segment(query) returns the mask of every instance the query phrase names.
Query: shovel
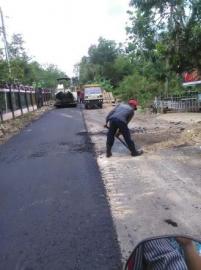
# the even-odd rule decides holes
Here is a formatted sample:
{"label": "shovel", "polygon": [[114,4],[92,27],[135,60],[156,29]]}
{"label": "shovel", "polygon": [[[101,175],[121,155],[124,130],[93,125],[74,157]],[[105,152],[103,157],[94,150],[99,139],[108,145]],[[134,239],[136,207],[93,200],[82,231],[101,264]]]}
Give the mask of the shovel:
{"label": "shovel", "polygon": [[[116,138],[129,150],[128,146],[127,145],[124,141],[125,140],[123,140],[120,138],[118,138],[120,137],[115,135],[115,139]],[[104,126],[108,129],[110,128],[106,125]]]}

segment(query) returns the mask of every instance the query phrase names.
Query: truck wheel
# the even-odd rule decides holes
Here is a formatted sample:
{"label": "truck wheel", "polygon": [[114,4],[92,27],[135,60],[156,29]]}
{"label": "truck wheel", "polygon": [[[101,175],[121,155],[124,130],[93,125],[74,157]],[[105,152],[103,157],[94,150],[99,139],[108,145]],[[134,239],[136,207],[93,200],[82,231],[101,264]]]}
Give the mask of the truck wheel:
{"label": "truck wheel", "polygon": [[103,105],[102,103],[98,106],[102,109]]}
{"label": "truck wheel", "polygon": [[85,109],[88,109],[88,105],[86,103],[85,105]]}

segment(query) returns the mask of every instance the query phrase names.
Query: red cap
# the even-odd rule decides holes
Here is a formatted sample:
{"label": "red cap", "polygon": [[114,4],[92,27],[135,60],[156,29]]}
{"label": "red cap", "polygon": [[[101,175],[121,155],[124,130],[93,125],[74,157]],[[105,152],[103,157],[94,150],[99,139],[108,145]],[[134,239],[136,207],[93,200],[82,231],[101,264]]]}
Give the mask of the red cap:
{"label": "red cap", "polygon": [[136,107],[137,109],[138,104],[137,100],[133,99],[130,99],[128,102],[129,105],[133,107]]}

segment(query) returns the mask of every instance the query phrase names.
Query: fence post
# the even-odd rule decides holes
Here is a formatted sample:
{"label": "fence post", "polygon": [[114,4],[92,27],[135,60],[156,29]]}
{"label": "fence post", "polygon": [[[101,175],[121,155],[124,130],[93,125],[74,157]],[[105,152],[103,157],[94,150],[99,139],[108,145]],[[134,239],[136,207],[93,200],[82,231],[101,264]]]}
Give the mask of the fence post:
{"label": "fence post", "polygon": [[49,103],[48,104],[49,99],[48,94],[49,96],[49,90],[46,90],[46,101],[47,107]]}
{"label": "fence post", "polygon": [[46,89],[46,95],[45,93],[46,97],[46,106],[48,106],[48,91]]}
{"label": "fence post", "polygon": [[30,90],[30,96],[31,104],[34,112],[34,106],[32,92],[33,94],[31,87]]}
{"label": "fence post", "polygon": [[35,99],[37,108],[38,110],[38,100],[36,88],[35,89]]}
{"label": "fence post", "polygon": [[[0,119],[2,123],[3,121],[3,107],[2,109],[3,105],[1,103],[0,112]],[[3,88],[1,84],[0,87],[1,88]],[[2,91],[2,93],[3,93],[3,92]]]}
{"label": "fence post", "polygon": [[41,90],[43,91],[43,106],[47,105],[46,104],[45,90],[46,89]]}
{"label": "fence post", "polygon": [[44,89],[40,90],[42,91],[42,106],[41,107],[45,106],[44,105]]}
{"label": "fence post", "polygon": [[46,90],[46,103],[48,107],[48,103],[49,99],[48,97],[49,93],[49,90]]}
{"label": "fence post", "polygon": [[21,115],[23,115],[23,110],[21,100],[20,87],[19,85],[18,87],[18,96],[19,104],[21,112]]}
{"label": "fence post", "polygon": [[3,121],[3,116],[2,109],[0,109],[0,117],[2,123]]}
{"label": "fence post", "polygon": [[12,85],[13,84],[9,83],[9,97],[11,109],[13,120],[15,117],[13,105],[12,98]]}
{"label": "fence post", "polygon": [[49,90],[48,98],[49,100],[49,105],[50,107],[51,99],[51,90]]}
{"label": "fence post", "polygon": [[28,104],[27,93],[26,86],[25,89],[25,98],[26,106],[29,113],[29,108]]}
{"label": "fence post", "polygon": [[46,106],[47,105],[46,100],[46,89],[42,90],[44,91],[44,95],[43,93],[44,99],[44,106]]}
{"label": "fence post", "polygon": [[38,108],[41,108],[43,105],[43,90],[40,88],[38,88],[37,91],[38,104]]}

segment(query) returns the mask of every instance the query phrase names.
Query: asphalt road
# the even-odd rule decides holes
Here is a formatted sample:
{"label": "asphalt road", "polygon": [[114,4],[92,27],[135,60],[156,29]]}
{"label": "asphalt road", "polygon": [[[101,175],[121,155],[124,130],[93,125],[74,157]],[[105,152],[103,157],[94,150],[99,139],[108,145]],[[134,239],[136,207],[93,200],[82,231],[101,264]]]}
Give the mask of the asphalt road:
{"label": "asphalt road", "polygon": [[81,110],[72,108],[68,108],[50,111],[40,119],[30,125],[19,134],[0,147],[0,270],[85,270],[104,270],[121,269],[121,257],[113,222],[104,187],[93,152],[93,148],[87,136]]}

